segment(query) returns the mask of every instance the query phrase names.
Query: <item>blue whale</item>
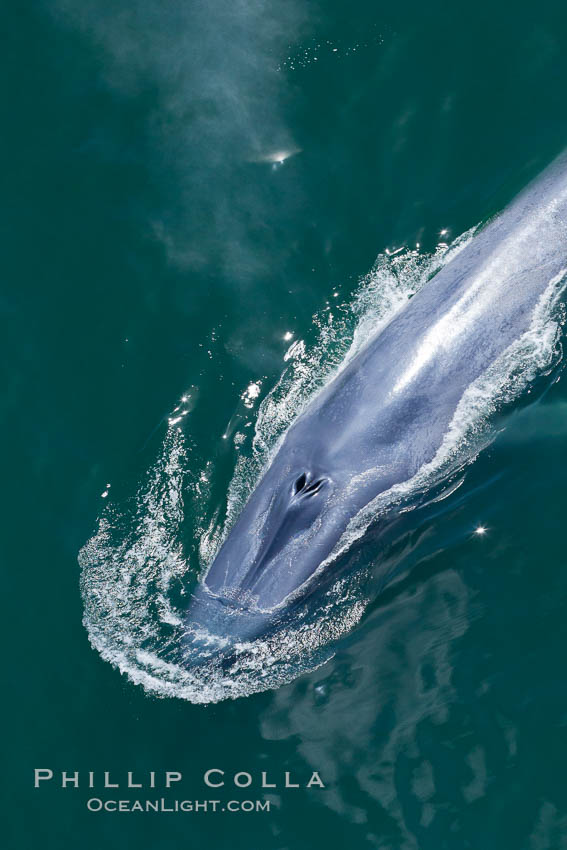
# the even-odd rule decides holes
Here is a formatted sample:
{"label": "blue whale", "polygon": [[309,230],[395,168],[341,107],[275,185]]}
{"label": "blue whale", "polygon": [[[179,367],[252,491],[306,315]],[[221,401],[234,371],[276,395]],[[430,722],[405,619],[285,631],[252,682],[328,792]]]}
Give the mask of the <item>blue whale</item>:
{"label": "blue whale", "polygon": [[393,317],[308,405],[287,431],[269,465],[196,590],[185,621],[188,628],[203,626],[208,633],[237,642],[261,635],[288,605],[301,603],[332,565],[317,569],[330,555],[352,519],[375,497],[412,478],[435,458],[465,392],[512,344],[528,331],[539,303],[553,283],[561,280],[567,268],[567,153],[560,156],[498,216],[492,220]]}

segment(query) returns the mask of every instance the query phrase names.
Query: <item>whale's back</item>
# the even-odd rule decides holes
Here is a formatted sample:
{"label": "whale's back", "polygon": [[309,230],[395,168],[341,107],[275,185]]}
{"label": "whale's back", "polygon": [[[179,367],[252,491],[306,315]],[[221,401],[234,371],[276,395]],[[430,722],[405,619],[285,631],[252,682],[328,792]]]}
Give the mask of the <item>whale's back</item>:
{"label": "whale's back", "polygon": [[481,229],[462,251],[441,269],[345,367],[311,404],[294,427],[306,434],[316,428],[321,436],[327,435],[332,454],[357,471],[373,466],[386,453],[390,463],[399,463],[403,473],[412,474],[416,466],[432,457],[465,390],[529,327],[538,303],[552,282],[564,274],[567,267],[567,155],[563,154],[500,214]]}

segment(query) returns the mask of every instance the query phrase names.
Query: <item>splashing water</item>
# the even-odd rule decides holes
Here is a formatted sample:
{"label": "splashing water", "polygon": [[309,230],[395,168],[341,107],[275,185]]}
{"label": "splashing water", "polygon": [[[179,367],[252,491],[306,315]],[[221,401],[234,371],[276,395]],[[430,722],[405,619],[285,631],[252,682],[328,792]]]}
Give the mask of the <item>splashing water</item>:
{"label": "splashing water", "polygon": [[[250,450],[245,451],[245,432],[236,432],[237,461],[228,492],[225,522],[208,507],[207,495],[216,471],[210,461],[198,472],[177,415],[172,415],[157,460],[143,478],[135,495],[121,504],[106,504],[96,533],[79,554],[85,625],[92,645],[133,682],[155,695],[177,697],[200,703],[214,702],[276,687],[325,662],[332,655],[335,642],[359,621],[367,605],[362,574],[340,579],[325,593],[316,611],[299,610],[279,633],[233,647],[229,662],[220,660],[219,642],[206,635],[195,635],[211,645],[198,667],[182,662],[187,633],[182,614],[188,603],[191,586],[212,561],[262,473],[274,455],[288,427],[313,398],[438,270],[448,263],[472,239],[474,228],[447,246],[442,242],[432,254],[406,250],[379,256],[371,272],[360,283],[350,302],[329,305],[314,317],[315,344],[294,339],[284,358],[286,366],[279,380],[258,407]],[[431,489],[471,461],[491,438],[486,424],[499,406],[514,399],[536,376],[550,369],[560,356],[559,335],[563,317],[560,299],[565,286],[563,278],[552,279],[535,312],[531,327],[465,392],[437,455],[413,478],[380,495],[353,519],[337,546],[319,569],[346,552],[377,518],[395,506],[415,504],[414,497]],[[252,380],[241,396],[249,414],[263,382]],[[182,529],[189,515],[191,522],[192,551],[184,551]]]}

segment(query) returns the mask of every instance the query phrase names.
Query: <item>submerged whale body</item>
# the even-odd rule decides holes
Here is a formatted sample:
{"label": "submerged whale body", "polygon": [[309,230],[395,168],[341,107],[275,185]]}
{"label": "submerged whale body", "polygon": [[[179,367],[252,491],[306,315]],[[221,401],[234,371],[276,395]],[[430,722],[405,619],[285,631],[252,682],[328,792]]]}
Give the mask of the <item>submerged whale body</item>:
{"label": "submerged whale body", "polygon": [[288,430],[281,444],[197,589],[186,617],[187,629],[204,629],[209,638],[237,642],[261,635],[290,606],[302,602],[329,566],[316,572],[332,552],[353,517],[378,495],[412,478],[436,456],[464,393],[512,344],[528,331],[539,301],[552,284],[564,275],[567,264],[567,154],[563,154],[424,286],[309,404]]}

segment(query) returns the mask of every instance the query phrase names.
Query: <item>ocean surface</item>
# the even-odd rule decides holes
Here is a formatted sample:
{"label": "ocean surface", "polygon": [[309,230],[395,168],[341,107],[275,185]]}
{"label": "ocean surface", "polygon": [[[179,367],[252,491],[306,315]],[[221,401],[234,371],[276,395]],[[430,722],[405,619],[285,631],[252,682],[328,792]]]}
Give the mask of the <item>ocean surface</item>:
{"label": "ocean surface", "polygon": [[[473,389],[461,411],[440,476],[421,482],[421,501],[384,541],[365,517],[366,535],[345,540],[341,557],[348,568],[320,607],[278,639],[246,646],[232,667],[205,664],[192,673],[179,660],[184,607],[290,422],[371,335],[567,144],[567,11],[561,3],[448,4],[215,0],[200,2],[55,0],[7,6],[1,80],[3,106],[2,346],[4,636],[3,847],[30,848],[329,850],[565,850],[567,846],[567,562],[566,547],[567,391],[564,373],[564,304],[553,301],[510,357]],[[271,811],[92,812],[86,802],[91,799],[270,800]],[[226,788],[208,789],[201,777],[210,768],[226,771]],[[182,772],[183,781],[167,791],[161,779],[165,770]],[[229,777],[244,770],[254,777],[250,788],[236,788]],[[61,786],[61,772],[79,772],[79,788]],[[53,770],[53,779],[33,788],[36,768]],[[314,771],[326,787],[304,788]],[[104,770],[120,789],[101,788]],[[144,788],[126,789],[130,770]],[[303,787],[285,789],[285,773]],[[260,788],[262,771],[276,788]]]}

